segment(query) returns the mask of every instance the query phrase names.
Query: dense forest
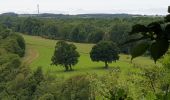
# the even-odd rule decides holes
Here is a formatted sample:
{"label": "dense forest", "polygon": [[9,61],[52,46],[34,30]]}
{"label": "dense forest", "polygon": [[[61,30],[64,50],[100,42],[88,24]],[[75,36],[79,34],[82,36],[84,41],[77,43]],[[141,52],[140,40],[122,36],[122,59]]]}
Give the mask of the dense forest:
{"label": "dense forest", "polygon": [[[33,17],[20,17],[14,16],[7,14],[9,15],[1,15],[0,18],[0,22],[7,27],[15,31],[15,32],[19,32],[30,35],[40,36],[45,38],[63,40],[71,41],[76,42],[92,43],[96,43],[102,40],[110,40],[117,43],[118,44],[120,44],[126,41],[131,37],[128,36],[128,32],[130,32],[132,26],[136,24],[142,24],[146,25],[151,22],[163,19],[160,17],[153,17],[141,16],[137,17],[133,16],[129,17],[128,16],[121,18],[122,17],[113,18],[115,17],[111,18],[108,19],[103,17],[104,18],[96,18],[98,17],[90,18],[62,18],[56,19],[58,18],[53,18]],[[127,53],[129,53],[129,48],[126,46],[122,46],[124,47],[120,47],[122,52]]]}

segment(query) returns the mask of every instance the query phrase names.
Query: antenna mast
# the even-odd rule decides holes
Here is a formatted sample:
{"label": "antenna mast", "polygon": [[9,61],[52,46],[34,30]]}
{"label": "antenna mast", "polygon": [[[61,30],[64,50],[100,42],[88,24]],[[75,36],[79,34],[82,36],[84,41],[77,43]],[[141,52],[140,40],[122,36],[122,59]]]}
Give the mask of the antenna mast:
{"label": "antenna mast", "polygon": [[40,12],[39,11],[39,4],[37,4],[37,8],[38,14],[38,17]]}

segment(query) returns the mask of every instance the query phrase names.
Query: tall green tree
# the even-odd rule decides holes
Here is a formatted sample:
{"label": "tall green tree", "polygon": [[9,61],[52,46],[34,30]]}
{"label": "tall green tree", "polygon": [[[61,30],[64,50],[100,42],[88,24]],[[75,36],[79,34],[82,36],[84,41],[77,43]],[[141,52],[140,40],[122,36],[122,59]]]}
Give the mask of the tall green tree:
{"label": "tall green tree", "polygon": [[76,50],[76,46],[73,44],[69,44],[64,41],[60,41],[56,43],[55,52],[54,50],[54,55],[53,55],[51,60],[52,62],[52,64],[56,65],[60,65],[64,66],[66,71],[71,70],[72,70],[72,66],[78,63],[78,59],[80,55],[79,54]]}
{"label": "tall green tree", "polygon": [[115,43],[114,43],[110,41],[102,41],[100,42],[93,47],[90,53],[90,57],[92,61],[96,61],[97,62],[101,61],[105,63],[105,67],[108,68],[108,63],[112,63],[110,62],[115,61],[119,59],[119,54],[118,56],[119,50]]}

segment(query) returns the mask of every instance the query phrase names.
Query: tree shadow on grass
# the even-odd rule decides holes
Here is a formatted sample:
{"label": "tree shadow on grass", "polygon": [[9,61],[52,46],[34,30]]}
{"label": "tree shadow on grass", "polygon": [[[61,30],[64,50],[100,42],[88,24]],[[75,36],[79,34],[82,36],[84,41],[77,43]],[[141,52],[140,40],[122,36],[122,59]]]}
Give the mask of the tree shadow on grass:
{"label": "tree shadow on grass", "polygon": [[65,69],[63,68],[59,68],[58,70],[58,68],[54,70],[50,69],[52,70],[48,70],[47,74],[48,73],[56,75],[54,74],[58,75],[56,74],[60,75],[58,74],[62,75],[63,73],[63,75],[68,74],[72,75],[70,74],[76,74],[77,73],[78,74],[83,73],[81,74],[85,73],[89,73],[93,72],[97,71],[95,72],[102,71],[107,71],[120,70],[120,67],[118,66],[110,66],[107,68],[106,68],[103,66],[92,66],[87,68],[84,66],[85,67],[80,69],[75,67],[72,71],[65,71]]}
{"label": "tree shadow on grass", "polygon": [[107,68],[103,66],[95,66],[97,67],[93,67],[92,69],[99,70],[111,70],[118,69],[120,67],[118,66],[110,66]]}
{"label": "tree shadow on grass", "polygon": [[48,72],[52,74],[59,74],[68,73],[79,72],[77,71],[79,70],[75,69],[69,71],[65,71],[65,69],[58,69],[56,70],[49,70]]}

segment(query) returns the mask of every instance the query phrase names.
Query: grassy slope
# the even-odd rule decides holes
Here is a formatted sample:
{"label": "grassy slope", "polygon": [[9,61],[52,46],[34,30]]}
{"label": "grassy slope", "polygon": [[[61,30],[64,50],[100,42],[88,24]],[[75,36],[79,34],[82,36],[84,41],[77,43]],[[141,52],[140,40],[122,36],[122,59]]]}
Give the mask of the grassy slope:
{"label": "grassy slope", "polygon": [[[55,40],[44,39],[40,37],[33,36],[23,35],[26,41],[28,54],[32,49],[32,52],[34,52],[32,56],[34,58],[31,58],[29,54],[27,55],[25,59],[34,59],[30,61],[32,62],[30,65],[30,66],[33,70],[39,66],[42,66],[44,72],[52,75],[59,76],[67,77],[78,74],[83,73],[96,73],[100,75],[108,72],[110,70],[107,70],[103,69],[104,63],[100,62],[92,62],[89,57],[89,53],[91,49],[94,44],[73,43],[77,46],[77,49],[81,55],[79,62],[76,66],[74,66],[75,71],[71,72],[66,72],[68,73],[63,72],[64,70],[64,68],[60,66],[51,66],[51,57],[53,54],[54,48],[57,41]],[[131,71],[137,71],[140,70],[135,68],[134,69],[133,64],[140,65],[145,65],[151,66],[149,65],[154,65],[154,62],[150,59],[145,57],[141,57],[134,60],[132,64],[130,61],[130,57],[127,55],[120,55],[120,59],[117,63],[113,62],[114,63],[109,64],[111,70],[112,69],[116,67],[120,67],[122,72],[122,76]],[[34,55],[39,55],[37,56]],[[36,51],[38,52],[35,52]]]}

